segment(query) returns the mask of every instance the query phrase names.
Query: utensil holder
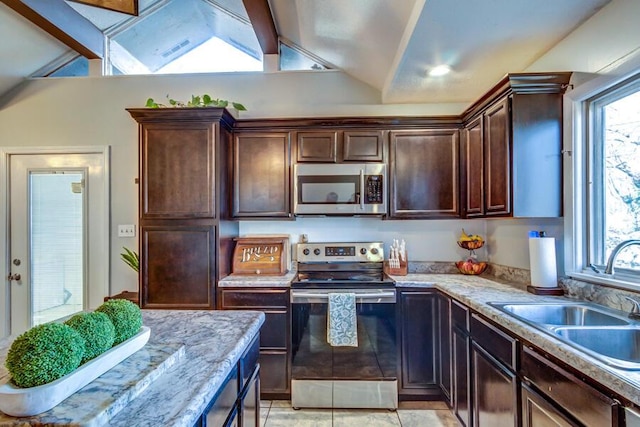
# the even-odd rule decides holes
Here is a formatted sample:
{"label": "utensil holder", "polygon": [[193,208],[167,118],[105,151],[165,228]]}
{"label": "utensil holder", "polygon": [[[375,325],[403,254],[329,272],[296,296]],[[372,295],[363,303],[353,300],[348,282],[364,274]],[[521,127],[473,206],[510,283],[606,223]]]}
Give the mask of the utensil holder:
{"label": "utensil holder", "polygon": [[390,267],[389,262],[388,260],[384,262],[384,270],[388,275],[405,276],[408,274],[408,261],[404,260],[400,260],[400,265],[398,268],[394,267]]}

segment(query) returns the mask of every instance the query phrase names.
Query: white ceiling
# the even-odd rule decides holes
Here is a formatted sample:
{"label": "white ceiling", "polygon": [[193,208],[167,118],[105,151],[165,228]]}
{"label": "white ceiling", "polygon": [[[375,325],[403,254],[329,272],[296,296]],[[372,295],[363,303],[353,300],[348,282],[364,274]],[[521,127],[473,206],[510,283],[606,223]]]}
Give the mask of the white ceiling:
{"label": "white ceiling", "polygon": [[[523,71],[557,43],[611,0],[287,0],[269,0],[278,34],[357,79],[381,91],[383,103],[450,103],[468,102],[477,98],[507,73]],[[1,3],[0,4],[0,96],[44,66],[69,52],[68,48]],[[70,2],[71,6],[104,29],[128,16]],[[429,68],[442,63],[450,65],[453,71],[445,77],[428,77],[426,73]],[[241,15],[241,0],[214,0]],[[140,6],[143,10],[152,0],[141,0]]]}

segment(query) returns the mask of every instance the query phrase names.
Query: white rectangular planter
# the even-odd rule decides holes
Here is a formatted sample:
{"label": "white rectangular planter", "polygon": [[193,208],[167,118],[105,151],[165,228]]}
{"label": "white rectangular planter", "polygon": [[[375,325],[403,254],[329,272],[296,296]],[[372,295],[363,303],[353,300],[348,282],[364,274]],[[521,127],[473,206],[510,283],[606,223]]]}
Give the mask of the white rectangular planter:
{"label": "white rectangular planter", "polygon": [[82,365],[74,371],[50,383],[30,388],[19,388],[10,383],[0,385],[0,410],[8,415],[18,417],[30,416],[42,413],[54,407],[71,395],[103,374],[143,347],[150,338],[150,329],[143,325],[140,332],[129,339],[103,353],[97,357]]}

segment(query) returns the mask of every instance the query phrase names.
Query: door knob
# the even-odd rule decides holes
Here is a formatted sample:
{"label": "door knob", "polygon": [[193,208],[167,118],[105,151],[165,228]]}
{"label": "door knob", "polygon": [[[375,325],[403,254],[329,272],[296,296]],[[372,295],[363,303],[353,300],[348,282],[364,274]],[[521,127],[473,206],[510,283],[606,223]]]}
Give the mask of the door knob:
{"label": "door knob", "polygon": [[11,274],[8,276],[8,280],[11,281],[20,281],[21,277],[21,275],[19,274]]}

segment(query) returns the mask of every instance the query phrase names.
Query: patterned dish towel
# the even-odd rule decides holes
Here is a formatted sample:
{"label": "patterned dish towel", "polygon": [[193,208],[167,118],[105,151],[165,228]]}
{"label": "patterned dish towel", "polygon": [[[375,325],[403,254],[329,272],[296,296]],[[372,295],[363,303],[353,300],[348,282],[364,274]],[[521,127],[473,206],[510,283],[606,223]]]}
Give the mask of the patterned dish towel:
{"label": "patterned dish towel", "polygon": [[349,346],[358,347],[356,306],[355,293],[329,293],[328,298],[327,329],[327,342],[333,346]]}

